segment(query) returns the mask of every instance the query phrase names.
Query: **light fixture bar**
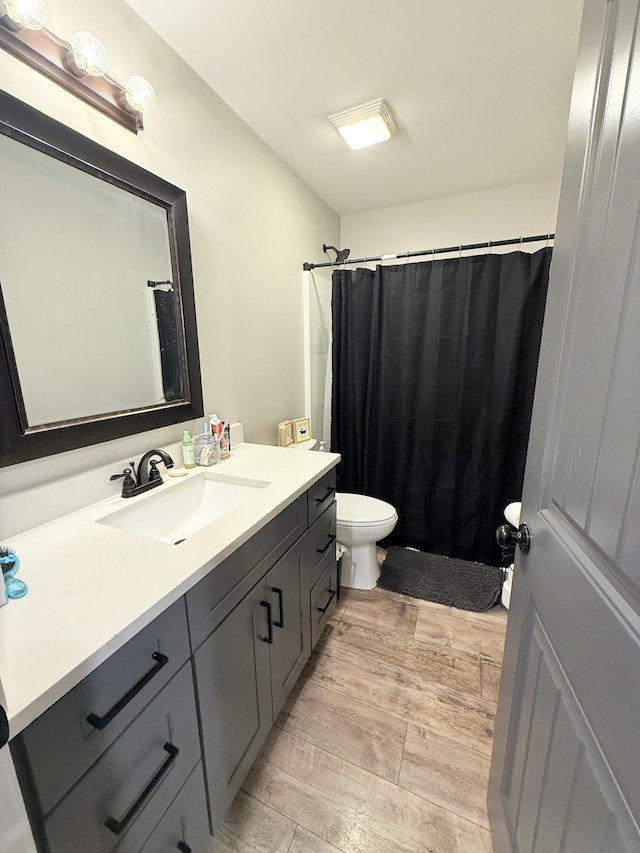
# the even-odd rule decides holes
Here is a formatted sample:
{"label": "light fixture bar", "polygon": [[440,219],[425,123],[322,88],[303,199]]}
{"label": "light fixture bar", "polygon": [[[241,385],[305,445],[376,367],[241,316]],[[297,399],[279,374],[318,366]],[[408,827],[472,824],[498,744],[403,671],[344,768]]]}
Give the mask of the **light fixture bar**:
{"label": "light fixture bar", "polygon": [[0,17],[0,47],[29,66],[101,112],[127,129],[137,134],[143,127],[142,115],[134,113],[120,104],[124,94],[124,87],[108,76],[96,77],[89,76],[77,77],[65,68],[65,60],[72,46],[47,30],[22,30],[18,33],[13,32],[6,27]]}

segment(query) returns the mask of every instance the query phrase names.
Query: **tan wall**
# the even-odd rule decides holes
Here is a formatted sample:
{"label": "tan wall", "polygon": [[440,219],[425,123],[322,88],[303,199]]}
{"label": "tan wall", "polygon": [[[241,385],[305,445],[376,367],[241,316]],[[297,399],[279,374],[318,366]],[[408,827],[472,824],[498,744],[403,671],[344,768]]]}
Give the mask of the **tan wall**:
{"label": "tan wall", "polygon": [[[322,258],[321,244],[338,242],[340,218],[121,0],[57,0],[50,8],[50,29],[69,42],[77,29],[91,29],[105,43],[111,58],[110,75],[121,82],[136,72],[152,81],[158,96],[158,108],[145,118],[145,130],[137,137],[0,50],[0,82],[7,92],[186,190],[188,198],[205,409],[245,423],[245,440],[275,444],[277,421],[303,415],[302,330],[302,262]],[[130,453],[141,452],[160,441],[167,443],[182,434],[179,427],[58,457],[0,471],[0,493],[58,477],[72,469],[80,471]]]}

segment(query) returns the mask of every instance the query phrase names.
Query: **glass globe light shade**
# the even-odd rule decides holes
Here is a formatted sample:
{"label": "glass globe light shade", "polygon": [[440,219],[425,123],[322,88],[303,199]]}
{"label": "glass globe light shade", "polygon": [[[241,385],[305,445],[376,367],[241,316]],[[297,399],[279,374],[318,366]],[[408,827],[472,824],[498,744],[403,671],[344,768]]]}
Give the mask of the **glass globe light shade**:
{"label": "glass globe light shade", "polygon": [[94,35],[87,31],[79,31],[74,36],[72,40],[72,51],[74,62],[81,71],[92,76],[102,76],[107,72],[109,63],[108,55],[106,49],[100,40]]}
{"label": "glass globe light shade", "polygon": [[23,29],[36,30],[43,29],[46,24],[48,16],[45,0],[4,0],[4,8],[9,19]]}
{"label": "glass globe light shade", "polygon": [[143,77],[134,74],[127,81],[125,87],[125,95],[127,103],[131,108],[140,112],[147,112],[154,109],[156,105],[156,94],[151,84]]}

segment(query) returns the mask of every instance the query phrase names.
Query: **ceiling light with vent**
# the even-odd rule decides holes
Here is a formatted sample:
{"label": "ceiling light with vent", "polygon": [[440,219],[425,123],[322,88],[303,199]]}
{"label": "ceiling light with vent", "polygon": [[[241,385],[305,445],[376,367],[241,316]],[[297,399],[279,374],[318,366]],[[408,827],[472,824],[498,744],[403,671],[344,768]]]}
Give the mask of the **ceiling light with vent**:
{"label": "ceiling light with vent", "polygon": [[354,150],[388,140],[392,136],[397,133],[397,128],[387,102],[383,99],[379,99],[330,116],[330,120],[347,143]]}

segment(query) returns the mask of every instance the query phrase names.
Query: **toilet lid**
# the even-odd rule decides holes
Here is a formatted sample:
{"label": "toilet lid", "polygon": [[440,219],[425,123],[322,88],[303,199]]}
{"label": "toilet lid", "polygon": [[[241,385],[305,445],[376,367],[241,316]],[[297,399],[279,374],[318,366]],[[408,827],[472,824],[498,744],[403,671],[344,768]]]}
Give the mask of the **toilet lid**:
{"label": "toilet lid", "polygon": [[337,503],[336,510],[338,524],[357,526],[377,525],[396,519],[397,515],[393,506],[381,500],[366,496],[348,493],[336,493],[336,499]]}

